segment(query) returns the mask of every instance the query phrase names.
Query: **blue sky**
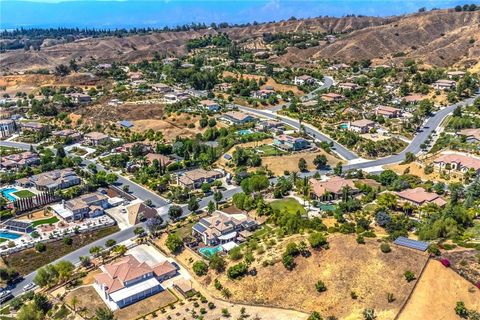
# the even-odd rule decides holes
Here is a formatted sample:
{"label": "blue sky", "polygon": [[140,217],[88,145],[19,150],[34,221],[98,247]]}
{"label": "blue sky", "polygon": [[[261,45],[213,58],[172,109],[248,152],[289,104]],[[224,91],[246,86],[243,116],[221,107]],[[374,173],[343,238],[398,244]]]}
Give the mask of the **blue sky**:
{"label": "blue sky", "polygon": [[256,21],[262,22],[285,19],[293,16],[306,18],[326,15],[339,17],[349,14],[380,16],[394,15],[415,12],[421,7],[425,6],[429,9],[433,7],[446,8],[461,4],[474,2],[470,1],[439,0],[435,1],[405,0],[245,0],[210,0],[206,1],[194,0],[47,0],[32,0],[28,1],[10,0],[0,0],[0,28],[4,29],[20,27],[88,27],[92,28],[145,27],[162,27],[166,25],[171,26],[193,22],[221,22],[242,23]]}

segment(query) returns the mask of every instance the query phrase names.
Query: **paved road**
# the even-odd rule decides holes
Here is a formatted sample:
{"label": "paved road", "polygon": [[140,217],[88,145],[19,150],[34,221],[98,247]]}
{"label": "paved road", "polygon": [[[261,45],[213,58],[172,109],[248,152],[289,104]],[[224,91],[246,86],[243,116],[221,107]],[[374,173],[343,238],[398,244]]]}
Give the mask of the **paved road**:
{"label": "paved road", "polygon": [[446,107],[438,111],[431,117],[427,121],[424,125],[422,131],[417,134],[406,148],[398,154],[383,158],[365,162],[347,165],[343,167],[345,170],[354,169],[359,169],[375,167],[390,164],[401,162],[405,159],[406,152],[410,152],[417,155],[421,150],[420,145],[426,141],[429,135],[433,133],[440,125],[445,118],[450,114],[459,106],[464,106],[473,103],[476,98],[480,97],[480,94],[462,101]]}

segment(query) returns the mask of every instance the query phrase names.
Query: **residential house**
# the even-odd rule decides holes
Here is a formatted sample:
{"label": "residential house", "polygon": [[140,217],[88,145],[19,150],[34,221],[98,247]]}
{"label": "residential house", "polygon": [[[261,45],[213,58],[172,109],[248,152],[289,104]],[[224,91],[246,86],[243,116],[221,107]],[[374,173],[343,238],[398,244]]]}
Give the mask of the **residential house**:
{"label": "residential house", "polygon": [[220,106],[217,102],[210,100],[204,100],[200,101],[200,107],[205,110],[211,112],[217,112],[220,110]]}
{"label": "residential house", "polygon": [[191,97],[190,96],[188,93],[184,92],[172,92],[174,93],[169,93],[164,95],[164,99],[168,102],[174,103],[177,102],[187,100]]}
{"label": "residential house", "polygon": [[252,97],[254,98],[263,99],[267,99],[271,96],[272,96],[276,94],[275,90],[271,89],[260,89],[262,90],[255,91],[252,93]]}
{"label": "residential house", "polygon": [[251,219],[244,213],[231,214],[217,210],[210,216],[200,219],[192,228],[192,236],[200,238],[203,243],[208,246],[224,244],[231,242],[244,241],[245,239],[240,239],[242,231],[251,231],[258,227],[257,221]]}
{"label": "residential house", "polygon": [[13,154],[6,156],[1,157],[0,167],[9,170],[18,170],[27,167],[40,164],[40,158],[38,154],[33,152],[21,152],[23,153]]}
{"label": "residential house", "polygon": [[16,126],[14,121],[9,119],[1,119],[0,122],[0,138],[3,139],[10,137],[15,131],[16,130]]}
{"label": "residential house", "polygon": [[53,205],[51,207],[55,213],[62,217],[65,221],[71,221],[80,220],[86,218],[91,218],[100,216],[104,214],[104,209],[108,208],[109,205],[107,196],[101,193],[97,192],[92,192],[94,193],[85,194],[81,196],[67,201],[63,201],[62,203]]}
{"label": "residential house", "polygon": [[81,183],[81,180],[72,169],[68,168],[66,169],[61,169],[45,172],[35,175],[31,176],[28,180],[27,184],[35,186],[36,189],[42,191],[52,191],[64,189]]}
{"label": "residential house", "polygon": [[87,104],[91,102],[92,100],[92,99],[88,94],[78,93],[72,93],[68,95],[71,99],[73,103],[78,104]]}
{"label": "residential house", "polygon": [[84,139],[85,143],[89,145],[96,146],[104,144],[110,141],[110,137],[107,135],[103,133],[99,132],[89,132],[84,135]]}
{"label": "residential house", "polygon": [[63,129],[65,130],[53,131],[52,134],[55,138],[60,139],[64,141],[69,141],[73,143],[81,141],[83,137],[81,133],[72,129]]}
{"label": "residential house", "polygon": [[260,131],[267,132],[275,132],[279,133],[283,132],[284,125],[282,122],[273,120],[263,120],[265,121],[261,121],[256,125],[256,129]]}
{"label": "residential house", "polygon": [[427,99],[427,97],[426,95],[418,94],[411,94],[404,97],[403,98],[404,101],[410,104],[414,104],[426,99]]}
{"label": "residential house", "polygon": [[328,102],[339,102],[344,100],[345,98],[344,96],[336,93],[327,93],[321,95],[321,99]]}
{"label": "residential house", "polygon": [[457,78],[461,78],[465,76],[466,72],[462,71],[450,71],[446,73],[448,74],[447,75],[449,79]]}
{"label": "residential house", "polygon": [[156,83],[158,84],[153,84],[152,87],[153,90],[161,94],[166,94],[172,92],[173,92],[173,88],[165,84],[161,83]]}
{"label": "residential house", "polygon": [[232,88],[232,84],[231,83],[223,82],[225,83],[221,83],[214,86],[215,90],[223,92],[227,92]]}
{"label": "residential house", "polygon": [[422,187],[418,187],[413,189],[407,189],[396,193],[399,197],[401,201],[404,201],[413,204],[417,206],[421,206],[425,204],[431,203],[435,204],[439,206],[444,206],[447,202],[437,194],[425,191]]}
{"label": "residential house", "polygon": [[315,84],[317,81],[316,79],[311,76],[307,75],[303,75],[301,76],[295,76],[294,80],[294,84],[297,85],[302,85],[306,84],[311,85]]}
{"label": "residential house", "polygon": [[463,155],[463,154],[452,153],[450,154],[444,154],[438,157],[433,161],[434,165],[437,171],[450,170],[458,171],[464,173],[469,172],[467,171],[472,170],[478,174],[480,171],[480,159],[472,156]]}
{"label": "residential house", "polygon": [[455,88],[456,84],[457,83],[453,80],[450,80],[442,79],[437,81],[433,84],[433,88],[439,90],[450,90]]}
{"label": "residential house", "polygon": [[312,187],[311,196],[313,199],[317,199],[321,201],[327,201],[341,199],[344,193],[344,189],[347,190],[349,195],[354,195],[359,193],[360,191],[354,184],[353,180],[347,179],[341,177],[335,176],[325,180],[319,180],[312,178],[310,181]]}
{"label": "residential house", "polygon": [[130,143],[127,143],[115,149],[118,152],[130,154],[132,150],[133,147],[138,148],[141,154],[146,154],[152,150],[152,146],[150,144],[142,142],[134,142]]}
{"label": "residential house", "polygon": [[360,86],[354,83],[349,82],[345,82],[343,83],[339,83],[338,86],[340,89],[354,91],[360,88]]}
{"label": "residential house", "polygon": [[130,80],[139,80],[143,79],[143,74],[140,72],[128,72],[128,74],[127,74]]}
{"label": "residential house", "polygon": [[350,68],[350,66],[349,65],[344,63],[339,63],[341,64],[335,64],[329,67],[328,69],[330,70],[337,71],[344,70]]}
{"label": "residential house", "polygon": [[379,105],[376,109],[375,111],[377,116],[383,116],[389,118],[396,118],[400,116],[401,115],[401,111],[400,109],[388,106]]}
{"label": "residential house", "polygon": [[177,274],[177,269],[173,264],[167,261],[151,266],[145,262],[140,262],[133,255],[128,255],[100,268],[102,273],[96,275],[94,284],[102,296],[109,306],[113,305],[113,309],[122,308],[144,299],[157,293],[164,290],[160,282],[170,278]]}
{"label": "residential house", "polygon": [[156,210],[154,208],[147,206],[145,203],[141,202],[139,203],[133,204],[129,206],[126,208],[128,217],[128,222],[129,220],[130,225],[135,225],[141,222],[149,219],[154,217],[158,214]]}
{"label": "residential house", "polygon": [[222,118],[234,124],[244,124],[250,122],[256,121],[256,118],[252,116],[251,115],[236,111],[229,111],[222,116]]}
{"label": "residential house", "polygon": [[38,132],[43,132],[47,130],[49,128],[43,124],[36,122],[22,122],[21,121],[20,126],[23,131]]}
{"label": "residential house", "polygon": [[309,148],[310,147],[310,143],[306,140],[302,138],[294,137],[287,135],[279,135],[274,138],[274,142],[273,142],[275,146],[281,149],[291,151],[297,151]]}
{"label": "residential house", "polygon": [[467,129],[463,129],[457,132],[457,134],[458,134],[465,137],[467,143],[479,143],[480,141],[480,128],[469,128]]}
{"label": "residential house", "polygon": [[195,291],[193,288],[192,282],[191,280],[187,280],[183,278],[174,282],[173,287],[179,292],[186,298],[191,296],[191,295],[195,293]]}
{"label": "residential house", "polygon": [[363,119],[355,121],[354,121],[350,123],[349,128],[349,130],[354,132],[361,133],[368,133],[371,129],[375,127],[375,122],[367,119]]}
{"label": "residential house", "polygon": [[147,163],[150,165],[156,160],[164,167],[168,166],[170,164],[174,161],[167,156],[160,154],[152,153],[148,153],[145,157]]}
{"label": "residential house", "polygon": [[195,169],[188,171],[184,172],[182,175],[177,177],[177,182],[178,184],[188,188],[195,189],[199,188],[203,183],[210,183],[224,176],[221,172],[213,170]]}

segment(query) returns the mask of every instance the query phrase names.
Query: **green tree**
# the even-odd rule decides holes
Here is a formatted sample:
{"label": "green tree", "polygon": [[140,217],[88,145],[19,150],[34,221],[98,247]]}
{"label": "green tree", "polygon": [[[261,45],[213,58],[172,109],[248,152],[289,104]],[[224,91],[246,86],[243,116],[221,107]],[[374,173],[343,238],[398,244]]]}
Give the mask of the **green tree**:
{"label": "green tree", "polygon": [[327,163],[327,159],[325,155],[318,155],[314,158],[313,163],[317,169],[320,169],[326,166],[328,162]]}
{"label": "green tree", "polygon": [[203,261],[199,260],[194,263],[192,269],[193,267],[193,270],[197,276],[203,276],[207,274],[208,270],[208,265]]}
{"label": "green tree", "polygon": [[181,250],[183,246],[183,242],[181,238],[177,235],[172,233],[170,234],[169,234],[166,241],[166,245],[169,250],[173,253],[177,253]]}
{"label": "green tree", "polygon": [[181,217],[182,213],[183,213],[183,209],[179,206],[175,205],[173,205],[168,209],[168,213],[169,217],[173,220],[176,220]]}
{"label": "green tree", "polygon": [[303,172],[307,170],[307,163],[305,159],[304,158],[300,158],[298,162],[298,167],[301,172]]}
{"label": "green tree", "polygon": [[316,232],[311,234],[310,235],[308,239],[308,240],[312,248],[317,249],[327,244],[327,240],[325,236],[318,232]]}
{"label": "green tree", "polygon": [[225,270],[226,262],[224,258],[217,253],[210,258],[209,268],[210,268],[217,271],[217,272],[221,272]]}
{"label": "green tree", "polygon": [[97,308],[95,312],[95,319],[98,320],[115,320],[116,318],[111,310],[105,307],[101,307],[103,308]]}

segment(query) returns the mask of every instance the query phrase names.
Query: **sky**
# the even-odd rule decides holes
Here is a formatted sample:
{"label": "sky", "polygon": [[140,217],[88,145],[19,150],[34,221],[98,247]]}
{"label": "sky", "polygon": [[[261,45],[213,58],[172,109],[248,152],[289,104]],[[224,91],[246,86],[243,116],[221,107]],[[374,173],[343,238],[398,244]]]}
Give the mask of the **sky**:
{"label": "sky", "polygon": [[212,22],[246,23],[255,21],[262,22],[277,21],[294,16],[298,18],[305,18],[329,15],[339,17],[350,14],[377,16],[385,16],[403,14],[415,12],[421,7],[432,8],[451,8],[458,4],[473,3],[479,1],[431,0],[290,0],[209,0],[205,1],[195,0],[41,0],[20,1],[16,0],[0,0],[0,29],[9,29],[21,27],[63,27],[112,28],[155,27],[174,26],[194,22],[203,22],[208,24]]}

